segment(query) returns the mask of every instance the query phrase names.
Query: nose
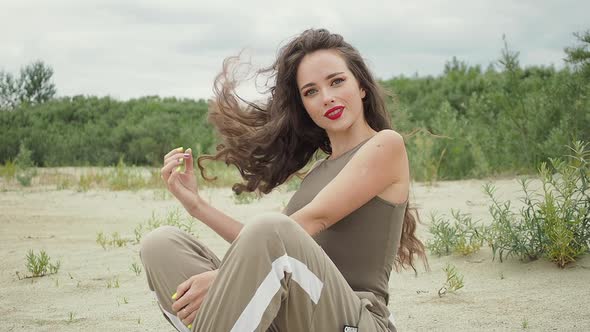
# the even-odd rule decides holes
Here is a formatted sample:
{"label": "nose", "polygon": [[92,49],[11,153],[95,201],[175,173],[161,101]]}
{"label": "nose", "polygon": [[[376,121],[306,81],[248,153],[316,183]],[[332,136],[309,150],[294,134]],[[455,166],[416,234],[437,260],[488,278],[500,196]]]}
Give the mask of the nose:
{"label": "nose", "polygon": [[324,102],[324,105],[327,106],[330,104],[335,102],[334,98],[328,94],[324,94],[323,98]]}

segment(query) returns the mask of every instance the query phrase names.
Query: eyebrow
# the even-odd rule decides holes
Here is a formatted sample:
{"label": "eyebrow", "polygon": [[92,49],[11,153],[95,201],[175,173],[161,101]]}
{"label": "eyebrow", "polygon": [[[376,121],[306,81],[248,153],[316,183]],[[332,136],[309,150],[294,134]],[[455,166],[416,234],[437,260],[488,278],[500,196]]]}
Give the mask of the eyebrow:
{"label": "eyebrow", "polygon": [[[337,73],[333,73],[325,77],[325,80],[328,80],[335,76],[340,75],[338,74],[342,74],[345,72],[335,72]],[[316,84],[312,82],[310,82],[301,87],[300,90],[302,90],[310,86],[312,86]]]}

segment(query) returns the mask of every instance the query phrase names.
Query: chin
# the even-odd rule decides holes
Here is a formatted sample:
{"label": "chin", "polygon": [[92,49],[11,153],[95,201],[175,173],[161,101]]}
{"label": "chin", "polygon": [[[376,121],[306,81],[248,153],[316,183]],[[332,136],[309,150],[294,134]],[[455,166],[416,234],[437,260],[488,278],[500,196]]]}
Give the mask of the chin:
{"label": "chin", "polygon": [[341,123],[337,124],[329,125],[323,128],[328,132],[336,133],[345,132],[349,130],[352,126],[352,124],[350,123]]}

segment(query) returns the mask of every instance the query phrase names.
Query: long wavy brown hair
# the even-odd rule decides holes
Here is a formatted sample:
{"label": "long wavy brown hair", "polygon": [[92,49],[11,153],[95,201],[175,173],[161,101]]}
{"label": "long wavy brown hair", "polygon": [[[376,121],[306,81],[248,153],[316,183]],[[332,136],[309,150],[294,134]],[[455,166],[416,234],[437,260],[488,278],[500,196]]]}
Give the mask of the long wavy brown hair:
{"label": "long wavy brown hair", "polygon": [[[202,176],[209,181],[202,162],[206,160],[221,160],[227,164],[236,166],[245,182],[233,184],[232,190],[239,195],[242,191],[266,193],[285,182],[288,178],[303,169],[319,149],[329,155],[332,150],[326,131],[314,123],[304,108],[296,81],[297,69],[304,56],[319,50],[333,49],[338,51],[367,95],[363,100],[364,116],[370,127],[376,131],[392,128],[384,101],[385,92],[374,79],[358,51],[337,34],[333,34],[324,29],[308,29],[293,39],[280,49],[273,65],[256,72],[256,77],[267,76],[265,94],[269,95],[265,102],[259,103],[245,100],[236,93],[238,82],[235,78],[239,65],[239,56],[224,59],[222,72],[217,75],[214,84],[215,99],[209,104],[209,120],[216,128],[222,142],[218,145],[216,155],[202,155],[196,160]],[[415,270],[414,255],[421,257],[427,267],[424,245],[415,235],[416,224],[418,215],[414,208],[407,208],[405,214],[400,245],[396,260],[396,269],[411,267]]]}

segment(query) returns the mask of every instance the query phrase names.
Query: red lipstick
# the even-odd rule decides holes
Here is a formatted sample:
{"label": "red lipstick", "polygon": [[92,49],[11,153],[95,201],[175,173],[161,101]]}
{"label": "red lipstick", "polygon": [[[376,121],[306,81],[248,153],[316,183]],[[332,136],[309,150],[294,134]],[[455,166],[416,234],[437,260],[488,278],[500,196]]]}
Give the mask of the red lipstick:
{"label": "red lipstick", "polygon": [[336,120],[337,119],[341,116],[343,112],[344,106],[336,106],[328,110],[324,113],[324,116],[332,120]]}

